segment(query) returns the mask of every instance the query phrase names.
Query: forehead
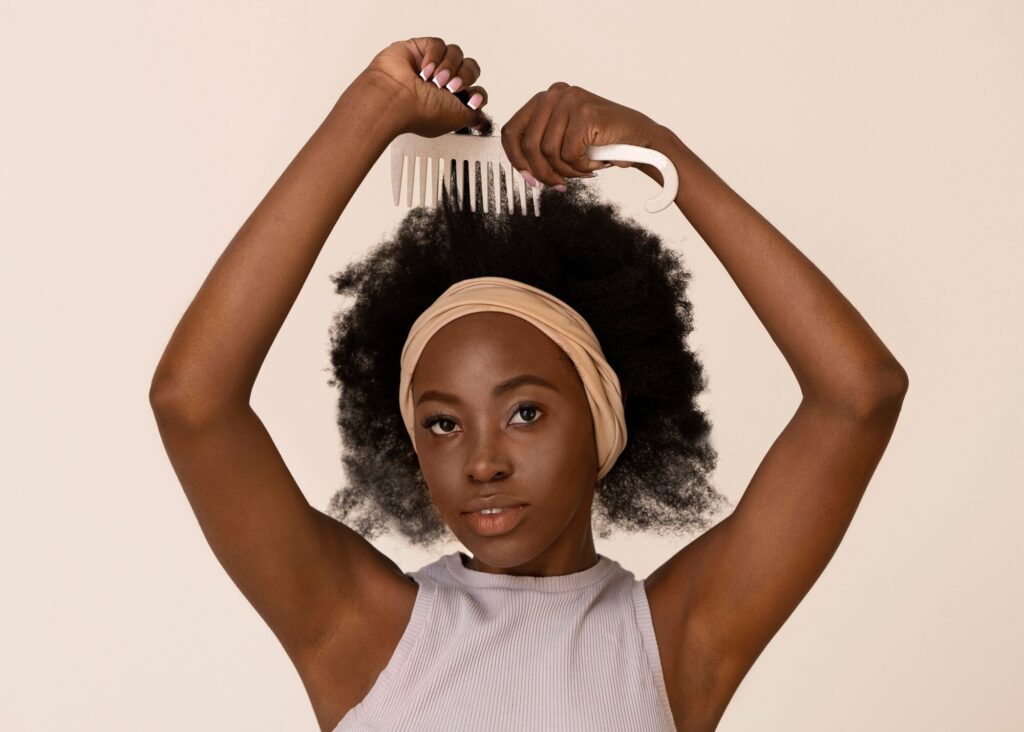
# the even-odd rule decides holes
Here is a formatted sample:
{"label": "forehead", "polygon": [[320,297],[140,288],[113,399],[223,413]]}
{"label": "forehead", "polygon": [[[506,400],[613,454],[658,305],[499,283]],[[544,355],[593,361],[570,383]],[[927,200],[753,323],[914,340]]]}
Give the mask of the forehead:
{"label": "forehead", "polygon": [[564,380],[578,378],[574,365],[562,349],[536,326],[518,316],[499,312],[480,312],[460,317],[448,323],[436,332],[427,343],[414,370],[413,383],[414,391],[420,391],[438,383],[452,385],[469,378],[482,378],[488,383],[501,381],[505,377],[528,371],[552,380]]}

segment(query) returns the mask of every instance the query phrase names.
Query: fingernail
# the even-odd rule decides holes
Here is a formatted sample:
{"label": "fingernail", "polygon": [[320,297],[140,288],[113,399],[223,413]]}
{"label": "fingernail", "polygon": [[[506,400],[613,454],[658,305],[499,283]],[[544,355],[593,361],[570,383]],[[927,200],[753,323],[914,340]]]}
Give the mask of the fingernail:
{"label": "fingernail", "polygon": [[453,93],[457,91],[462,87],[463,82],[461,77],[456,76],[445,86],[449,91]]}
{"label": "fingernail", "polygon": [[450,72],[448,69],[444,69],[439,72],[436,75],[433,79],[434,82],[437,86],[439,88],[447,82],[450,76]]}
{"label": "fingernail", "polygon": [[478,109],[483,99],[482,94],[476,93],[469,99],[468,104],[469,107],[475,110]]}
{"label": "fingernail", "polygon": [[420,73],[420,76],[425,82],[433,72],[436,67],[436,63],[430,62]]}
{"label": "fingernail", "polygon": [[539,186],[538,182],[528,171],[524,170],[519,170],[520,173],[524,180],[530,187],[535,188]]}
{"label": "fingernail", "polygon": [[563,184],[559,184],[559,185],[552,186],[554,189],[560,192],[566,192],[567,190],[567,186]]}

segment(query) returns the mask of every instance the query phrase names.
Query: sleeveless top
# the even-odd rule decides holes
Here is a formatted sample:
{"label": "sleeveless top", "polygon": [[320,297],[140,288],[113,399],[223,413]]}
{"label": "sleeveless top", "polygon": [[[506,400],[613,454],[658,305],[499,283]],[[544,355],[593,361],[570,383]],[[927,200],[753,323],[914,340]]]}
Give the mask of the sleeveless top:
{"label": "sleeveless top", "polygon": [[540,577],[493,574],[470,569],[462,563],[469,557],[458,550],[405,575],[417,581],[418,589],[411,618],[393,654],[366,697],[343,717],[333,732],[381,730],[398,731],[443,730],[447,732],[475,731],[652,732],[675,731],[644,583],[612,559],[599,554],[595,566],[567,575]]}

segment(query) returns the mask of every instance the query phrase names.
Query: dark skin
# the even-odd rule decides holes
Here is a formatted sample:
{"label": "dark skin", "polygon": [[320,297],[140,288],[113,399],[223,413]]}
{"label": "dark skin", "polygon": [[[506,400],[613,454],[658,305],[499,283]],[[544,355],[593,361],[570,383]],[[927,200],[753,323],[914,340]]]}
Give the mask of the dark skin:
{"label": "dark skin", "polygon": [[[463,316],[443,326],[428,342],[413,373],[417,455],[434,504],[455,535],[474,555],[467,566],[477,571],[537,576],[565,575],[591,567],[598,561],[591,529],[591,509],[598,467],[593,422],[583,385],[572,362],[552,340],[527,321],[506,313],[484,312]],[[471,499],[493,497],[527,504],[522,519],[510,532],[497,536],[478,536],[462,513]],[[523,374],[537,375],[555,389],[527,382],[495,398],[491,391],[497,384]],[[428,390],[456,396],[458,404],[431,398],[419,401]],[[426,428],[422,422],[437,415],[444,418]]]}
{"label": "dark skin", "polygon": [[[310,506],[249,401],[260,367],[335,223],[365,176],[398,133],[437,136],[482,121],[450,91],[418,76],[426,66],[456,75],[487,104],[478,62],[438,37],[424,37],[392,43],[358,76],[226,247],[174,331],[152,380],[150,400],[165,448],[206,539],[227,573],[277,636],[303,678],[321,728],[328,731],[371,689],[407,624],[417,590],[396,564],[351,529]],[[676,727],[688,731],[714,730],[746,672],[816,581],[838,548],[895,427],[908,386],[908,375],[859,313],[809,259],[712,171],[676,134],[640,113],[562,81],[533,96],[501,129],[503,146],[512,164],[550,186],[605,166],[582,157],[587,145],[623,142],[647,146],[666,155],[680,174],[676,206],[718,258],[790,366],[802,394],[793,416],[770,446],[732,514],[678,550],[644,580]],[[506,431],[499,405],[486,399],[487,387],[519,368],[555,368],[543,355],[546,346],[511,352],[499,338],[457,338],[455,328],[449,348],[464,360],[445,369],[440,346],[428,379],[458,392],[468,406],[458,421],[467,429],[444,448],[425,448],[420,461],[447,518],[480,556],[480,570],[556,574],[585,568],[595,560],[583,508],[591,493],[596,460],[578,465],[550,457],[541,469],[524,460],[524,444],[548,425]],[[462,529],[456,511],[490,469],[496,483],[522,490],[550,512],[533,511],[523,536],[479,543]],[[560,429],[578,456],[590,417],[569,409]],[[456,382],[457,369],[482,366],[489,359],[495,373]],[[564,497],[553,490],[565,477],[571,489]],[[660,177],[648,166],[635,166],[658,183]],[[478,342],[486,355],[465,355]]]}

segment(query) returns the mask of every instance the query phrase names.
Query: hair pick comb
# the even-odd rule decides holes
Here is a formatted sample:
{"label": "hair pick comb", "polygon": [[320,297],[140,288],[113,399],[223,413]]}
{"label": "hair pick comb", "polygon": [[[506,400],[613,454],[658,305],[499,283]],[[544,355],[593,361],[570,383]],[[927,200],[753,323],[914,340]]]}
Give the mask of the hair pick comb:
{"label": "hair pick comb", "polygon": [[[431,139],[408,132],[399,135],[391,142],[391,179],[395,207],[400,205],[404,171],[406,187],[406,207],[413,206],[414,180],[418,180],[418,206],[437,205],[439,195],[452,194],[450,190],[451,164],[455,163],[455,194],[458,207],[462,206],[466,185],[463,162],[468,163],[469,174],[469,204],[472,211],[476,211],[476,194],[478,180],[482,188],[481,200],[484,212],[488,213],[490,193],[494,193],[494,205],[500,210],[500,195],[505,196],[508,212],[514,212],[513,186],[517,189],[521,215],[526,215],[526,182],[508,159],[499,137],[461,134],[452,132]],[[674,201],[678,188],[678,176],[675,167],[665,155],[649,148],[625,144],[588,146],[586,155],[590,160],[639,162],[652,165],[660,171],[664,184],[660,194],[644,202],[646,210],[652,214],[663,210]],[[540,216],[540,188],[529,187],[535,216]],[[488,176],[488,163],[493,174]]]}

